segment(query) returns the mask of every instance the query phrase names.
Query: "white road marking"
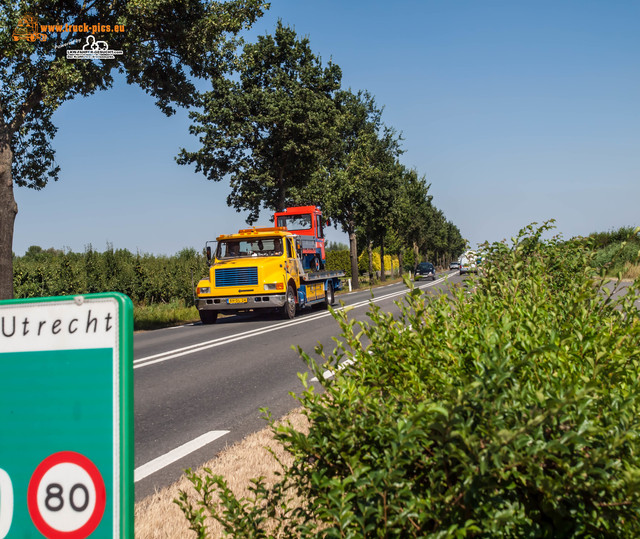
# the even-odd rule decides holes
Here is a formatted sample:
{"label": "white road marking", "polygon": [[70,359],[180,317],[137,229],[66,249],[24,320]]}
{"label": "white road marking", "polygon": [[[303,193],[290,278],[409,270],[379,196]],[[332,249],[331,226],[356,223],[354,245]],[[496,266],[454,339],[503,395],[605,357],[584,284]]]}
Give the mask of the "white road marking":
{"label": "white road marking", "polygon": [[330,312],[324,312],[297,320],[277,324],[260,329],[256,329],[212,340],[146,357],[134,361],[134,369],[165,361],[186,355],[251,337],[278,330],[328,316],[330,316]]}
{"label": "white road marking", "polygon": [[[338,364],[336,369],[329,369],[324,371],[322,375],[323,379],[328,379],[333,377],[336,372],[343,370],[346,366],[354,364],[356,361],[352,354],[350,358]],[[411,324],[400,330],[402,332],[409,330],[412,328]],[[314,382],[319,381],[318,377],[314,377],[309,381]],[[372,352],[370,351],[367,353],[372,354]]]}
{"label": "white road marking", "polygon": [[[134,360],[134,369],[140,368],[159,363],[226,344],[245,339],[288,328],[296,325],[308,323],[325,317],[332,316],[330,312],[326,311],[301,318],[279,323],[262,328],[247,331],[172,350]],[[356,309],[365,306],[408,293],[406,289],[402,290],[386,294],[375,298],[371,298],[347,306],[335,308],[336,311]],[[421,289],[427,288],[435,285],[444,280],[446,276],[425,285],[417,287]]]}
{"label": "white road marking", "polygon": [[[337,371],[343,370],[346,366],[354,364],[356,360],[352,356],[352,358],[346,360],[339,364],[338,363],[337,369],[331,369],[325,370],[322,376],[325,380],[333,377]],[[313,377],[310,381],[315,382],[319,381],[317,377]]]}
{"label": "white road marking", "polygon": [[134,470],[134,483],[143,479],[165,467],[177,461],[191,453],[201,448],[215,440],[229,433],[229,431],[224,430],[222,431],[210,431],[157,458],[139,467]]}

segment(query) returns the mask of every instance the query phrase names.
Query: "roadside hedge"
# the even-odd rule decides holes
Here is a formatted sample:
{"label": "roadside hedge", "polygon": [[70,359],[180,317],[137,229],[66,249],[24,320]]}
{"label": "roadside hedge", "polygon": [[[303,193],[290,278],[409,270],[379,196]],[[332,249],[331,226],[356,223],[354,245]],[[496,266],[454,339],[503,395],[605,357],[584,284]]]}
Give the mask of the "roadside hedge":
{"label": "roadside hedge", "polygon": [[[591,268],[593,252],[584,239],[565,242],[540,239],[550,225],[524,228],[512,242],[486,245],[482,273],[449,292],[430,299],[418,290],[410,290],[397,318],[372,306],[369,323],[356,323],[343,311],[333,313],[343,329],[337,349],[327,355],[317,348],[318,361],[299,351],[324,390],[315,392],[305,374],[300,402],[312,426],[307,434],[274,425],[275,436],[295,459],[274,486],[267,487],[261,477],[255,480],[250,498],[237,499],[221,476],[190,474],[197,500],[182,492],[179,502],[198,537],[207,537],[206,513],[221,521],[229,537],[352,537],[640,537],[640,321],[634,301],[640,300],[638,281],[618,298]],[[221,497],[219,506],[211,500],[214,491]],[[325,380],[326,368],[336,374]]]}
{"label": "roadside hedge", "polygon": [[14,257],[14,294],[16,298],[39,297],[80,294],[107,291],[123,292],[135,302],[148,304],[180,301],[187,305],[193,305],[193,284],[206,274],[208,266],[205,256],[192,249],[184,249],[172,257],[133,253],[125,249],[114,250],[110,245],[104,252],[97,252],[90,246],[82,253],[64,252],[52,249],[44,250],[34,245],[21,257]]}
{"label": "roadside hedge", "polygon": [[340,270],[345,271],[345,275],[350,278],[351,274],[350,250],[340,250],[338,251],[326,251],[326,269],[334,271]]}

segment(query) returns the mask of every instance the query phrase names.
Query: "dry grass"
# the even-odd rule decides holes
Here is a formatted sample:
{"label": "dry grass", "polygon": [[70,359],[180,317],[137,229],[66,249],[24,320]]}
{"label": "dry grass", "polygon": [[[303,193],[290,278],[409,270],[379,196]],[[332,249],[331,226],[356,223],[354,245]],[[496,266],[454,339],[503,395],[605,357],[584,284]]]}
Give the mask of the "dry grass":
{"label": "dry grass", "polygon": [[[261,431],[253,434],[223,452],[215,459],[205,464],[202,468],[210,468],[213,474],[222,475],[226,480],[231,490],[238,496],[244,496],[249,494],[248,488],[251,479],[264,475],[268,484],[275,482],[275,472],[280,470],[280,466],[266,448],[270,447],[285,465],[291,463],[291,458],[274,439],[271,428],[266,428]],[[181,490],[195,494],[193,487],[184,474],[178,482],[144,499],[135,505],[135,538],[140,539],[187,539],[195,537],[195,533],[188,529],[188,523],[181,510],[174,502],[178,497]],[[308,427],[307,418],[297,409],[281,420],[288,421],[297,431],[306,431]],[[211,537],[223,537],[222,528],[216,521],[211,520],[209,531]]]}
{"label": "dry grass", "polygon": [[623,275],[622,275],[624,279],[634,280],[640,278],[640,265],[634,265],[630,263],[626,263],[623,271]]}

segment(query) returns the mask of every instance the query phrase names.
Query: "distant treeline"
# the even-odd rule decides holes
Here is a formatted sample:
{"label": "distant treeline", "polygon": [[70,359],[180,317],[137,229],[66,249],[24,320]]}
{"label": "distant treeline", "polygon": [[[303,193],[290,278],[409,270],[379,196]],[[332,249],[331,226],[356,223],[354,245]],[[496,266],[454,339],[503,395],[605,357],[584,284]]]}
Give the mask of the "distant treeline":
{"label": "distant treeline", "polygon": [[121,292],[127,295],[136,303],[167,303],[177,300],[189,305],[193,304],[193,284],[206,274],[208,266],[205,256],[190,248],[184,249],[174,256],[156,256],[148,254],[132,253],[125,249],[114,250],[111,245],[103,252],[97,252],[90,245],[82,254],[32,246],[22,257],[14,256],[14,289],[16,298],[40,297],[81,294],[109,291]]}
{"label": "distant treeline", "polygon": [[[121,292],[129,296],[135,303],[146,304],[181,302],[188,306],[193,305],[193,286],[208,272],[208,264],[205,255],[187,247],[174,256],[156,256],[148,254],[132,253],[124,248],[115,250],[110,246],[103,252],[96,251],[90,246],[82,253],[67,252],[51,248],[45,249],[38,246],[31,246],[23,257],[14,256],[14,289],[16,298],[61,296],[109,291]],[[349,250],[327,250],[327,269],[344,270],[346,274],[350,274]],[[380,253],[374,253],[374,263],[377,259],[376,271],[380,269]],[[387,266],[391,268],[391,256]],[[398,261],[394,257],[396,269]]]}
{"label": "distant treeline", "polygon": [[[148,254],[132,253],[125,249],[114,249],[110,244],[104,252],[97,252],[90,244],[83,253],[77,253],[31,246],[23,256],[13,256],[15,298],[44,297],[115,291],[128,295],[134,302],[148,304],[182,301],[186,305],[193,305],[193,285],[209,271],[205,254],[188,247],[173,256],[159,256]],[[589,236],[596,254],[593,261],[597,268],[606,268],[609,275],[627,271],[630,266],[637,266],[640,247],[640,235],[631,227],[624,227],[614,231],[594,233]],[[348,276],[350,272],[349,252],[344,250],[345,246],[334,243],[327,252],[327,269],[343,269]],[[410,268],[414,261],[411,250],[406,250],[404,260],[404,269]],[[399,267],[397,257],[384,256],[389,259],[385,265],[387,269]],[[380,259],[379,250],[374,251],[374,269],[379,271]],[[365,251],[361,256],[361,272],[365,269]]]}

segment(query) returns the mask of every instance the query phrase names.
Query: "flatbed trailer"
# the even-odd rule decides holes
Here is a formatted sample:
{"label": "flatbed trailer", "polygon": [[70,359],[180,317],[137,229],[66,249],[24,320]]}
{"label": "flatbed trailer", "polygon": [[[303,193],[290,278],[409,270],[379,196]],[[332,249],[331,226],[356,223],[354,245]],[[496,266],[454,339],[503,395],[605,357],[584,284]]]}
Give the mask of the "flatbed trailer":
{"label": "flatbed trailer", "polygon": [[321,271],[319,272],[313,272],[300,275],[300,286],[298,289],[298,308],[302,308],[306,306],[311,306],[320,303],[325,303],[325,306],[333,305],[335,298],[335,292],[342,289],[341,278],[345,276],[344,271]]}

